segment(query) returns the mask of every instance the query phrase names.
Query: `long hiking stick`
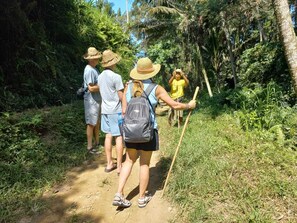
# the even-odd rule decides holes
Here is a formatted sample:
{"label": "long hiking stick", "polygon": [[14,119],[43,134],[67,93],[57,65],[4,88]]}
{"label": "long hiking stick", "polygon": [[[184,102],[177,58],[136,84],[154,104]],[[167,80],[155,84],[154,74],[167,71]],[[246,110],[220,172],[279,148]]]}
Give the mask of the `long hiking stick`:
{"label": "long hiking stick", "polygon": [[[163,197],[168,181],[171,171],[177,155],[179,149],[185,132],[189,119],[190,116],[192,112],[192,110],[189,111],[191,112],[189,112],[184,125],[183,130],[181,134],[179,142],[177,147],[172,161],[171,164],[169,171],[167,175],[166,179],[162,193],[161,197]],[[199,90],[199,88],[197,85],[193,98],[193,100],[196,100],[197,95]]]}
{"label": "long hiking stick", "polygon": [[176,111],[177,116],[176,114],[177,118],[178,126],[178,134],[180,130],[180,123],[179,118],[180,120],[179,111]]}

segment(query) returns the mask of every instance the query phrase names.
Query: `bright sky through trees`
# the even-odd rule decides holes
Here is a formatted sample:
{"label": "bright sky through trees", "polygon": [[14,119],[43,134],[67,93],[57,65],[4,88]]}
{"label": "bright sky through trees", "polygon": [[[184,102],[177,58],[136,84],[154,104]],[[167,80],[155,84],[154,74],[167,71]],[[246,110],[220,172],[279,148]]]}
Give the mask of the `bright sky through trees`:
{"label": "bright sky through trees", "polygon": [[[126,0],[108,0],[108,2],[113,3],[113,8],[116,13],[120,7],[121,10],[121,14],[122,13],[126,12]],[[128,0],[128,6],[130,10],[132,5],[133,0]]]}

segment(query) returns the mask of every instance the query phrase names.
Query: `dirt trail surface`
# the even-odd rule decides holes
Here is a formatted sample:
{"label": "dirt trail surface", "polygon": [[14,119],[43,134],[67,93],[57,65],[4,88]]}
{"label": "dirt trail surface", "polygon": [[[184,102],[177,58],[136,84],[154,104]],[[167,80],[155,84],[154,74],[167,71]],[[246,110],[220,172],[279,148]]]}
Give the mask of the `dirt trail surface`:
{"label": "dirt trail surface", "polygon": [[105,161],[104,153],[97,156],[94,160],[85,162],[82,166],[72,169],[67,175],[64,184],[56,187],[43,194],[43,198],[47,203],[45,211],[29,219],[22,219],[20,223],[32,222],[41,223],[83,222],[90,223],[139,223],[157,223],[174,222],[177,211],[171,204],[167,202],[165,198],[161,198],[162,188],[161,181],[161,177],[158,170],[159,152],[154,152],[152,157],[150,169],[150,181],[148,190],[154,197],[144,209],[137,206],[138,193],[139,189],[138,186],[139,160],[135,163],[130,177],[126,185],[125,190],[126,196],[132,203],[132,207],[125,209],[118,208],[112,205],[113,196],[117,190],[118,178],[116,170],[109,173],[104,173]]}

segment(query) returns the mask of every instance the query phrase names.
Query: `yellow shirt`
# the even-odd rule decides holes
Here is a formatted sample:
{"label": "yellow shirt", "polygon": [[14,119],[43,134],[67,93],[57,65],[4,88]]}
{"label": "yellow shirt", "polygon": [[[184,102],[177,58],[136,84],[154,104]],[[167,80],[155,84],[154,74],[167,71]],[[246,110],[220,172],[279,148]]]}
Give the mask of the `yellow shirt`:
{"label": "yellow shirt", "polygon": [[184,79],[182,79],[178,80],[174,79],[171,84],[171,88],[170,95],[172,99],[176,99],[180,97],[184,96],[184,89],[186,85],[186,83]]}

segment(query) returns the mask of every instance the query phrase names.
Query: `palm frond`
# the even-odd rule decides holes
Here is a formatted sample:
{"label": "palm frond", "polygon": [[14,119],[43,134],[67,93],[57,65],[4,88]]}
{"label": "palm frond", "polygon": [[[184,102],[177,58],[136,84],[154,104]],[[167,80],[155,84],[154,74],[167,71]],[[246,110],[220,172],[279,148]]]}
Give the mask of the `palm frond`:
{"label": "palm frond", "polygon": [[154,7],[149,10],[149,13],[152,14],[164,13],[167,14],[176,14],[181,15],[181,13],[177,10],[175,8],[171,8],[163,6],[156,6],[158,7]]}

